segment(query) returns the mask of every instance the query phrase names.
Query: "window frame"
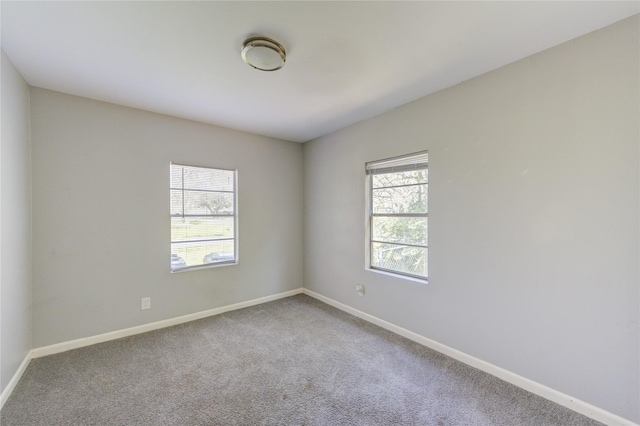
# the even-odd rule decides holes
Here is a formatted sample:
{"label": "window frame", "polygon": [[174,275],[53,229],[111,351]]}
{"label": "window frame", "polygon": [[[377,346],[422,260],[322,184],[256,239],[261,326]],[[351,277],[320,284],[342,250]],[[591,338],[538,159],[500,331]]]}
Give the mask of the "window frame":
{"label": "window frame", "polygon": [[[373,191],[380,188],[374,188],[373,176],[377,174],[394,173],[399,173],[403,171],[428,169],[428,150],[408,154],[365,163],[366,183],[366,250],[366,269],[371,271],[428,284],[428,271],[429,267],[428,256],[428,194],[429,182],[428,173],[426,182],[418,184],[410,184],[395,186],[393,187],[404,187],[424,185],[426,189],[426,204],[424,213],[374,213],[374,198]],[[423,217],[427,219],[425,238],[425,244],[400,243],[378,240],[374,240],[374,217]],[[426,275],[424,276],[403,271],[376,266],[373,260],[374,250],[373,243],[395,245],[399,247],[418,247],[426,249]],[[377,167],[375,166],[385,164],[401,163],[401,166]],[[419,161],[420,157],[424,157],[425,161]],[[416,158],[416,162],[407,161]]]}
{"label": "window frame", "polygon": [[[174,162],[170,162],[169,173],[169,200],[170,204],[169,213],[170,221],[174,218],[197,217],[233,217],[233,236],[226,238],[201,238],[196,241],[173,240],[171,233],[171,223],[170,226],[170,251],[173,255],[173,245],[177,244],[193,242],[220,241],[233,241],[233,259],[217,262],[205,263],[189,266],[180,267],[174,269],[170,264],[170,273],[176,273],[234,265],[238,264],[238,255],[239,251],[238,244],[238,170],[225,168],[204,166],[180,163]],[[195,189],[185,188],[184,179],[182,181],[182,188],[173,188],[171,178],[174,166],[190,168],[213,170],[233,173],[233,177],[232,181],[233,187],[233,191],[211,190],[198,190],[198,191],[210,193],[229,193],[233,194],[233,214],[185,214],[183,206],[182,214],[172,214],[171,209],[171,193],[175,190],[187,191]]]}

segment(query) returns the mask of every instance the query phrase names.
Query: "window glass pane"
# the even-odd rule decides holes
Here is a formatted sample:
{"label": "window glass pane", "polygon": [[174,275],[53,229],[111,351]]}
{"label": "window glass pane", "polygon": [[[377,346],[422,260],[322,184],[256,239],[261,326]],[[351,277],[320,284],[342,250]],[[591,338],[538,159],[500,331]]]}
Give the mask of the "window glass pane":
{"label": "window glass pane", "polygon": [[427,248],[405,246],[393,244],[377,243],[372,243],[371,252],[371,266],[410,274],[423,277],[427,277],[427,257],[428,253]]}
{"label": "window glass pane", "polygon": [[236,193],[235,182],[236,172],[234,171],[170,164],[170,203],[171,225],[171,270],[175,271],[184,268],[218,263],[233,264],[236,260],[235,242],[237,222],[235,208]]}
{"label": "window glass pane", "polygon": [[372,201],[373,213],[384,213],[390,214],[399,213],[427,213],[427,190],[428,188],[426,184],[408,186],[392,188],[380,188],[372,190]]}
{"label": "window glass pane", "polygon": [[234,236],[234,217],[189,217],[183,218],[174,216],[171,220],[171,242],[183,240],[233,238]]}
{"label": "window glass pane", "polygon": [[[234,193],[221,192],[185,191],[174,189],[170,191],[171,193],[171,215],[205,215],[234,214]],[[183,211],[183,200],[184,202],[184,214]]]}
{"label": "window glass pane", "polygon": [[[174,175],[179,175],[184,174],[184,188],[194,190],[227,191],[234,191],[234,171],[185,166],[172,165],[172,188],[181,188],[179,180],[174,181]],[[173,186],[174,182],[178,185]]]}
{"label": "window glass pane", "polygon": [[372,240],[387,242],[398,243],[422,245],[427,245],[427,217],[373,217]]}
{"label": "window glass pane", "polygon": [[404,185],[423,183],[428,183],[428,169],[422,169],[420,170],[380,174],[374,174],[372,180],[373,188],[375,188]]}
{"label": "window glass pane", "polygon": [[183,182],[182,178],[183,174],[183,166],[175,165],[172,164],[170,168],[170,188],[182,188],[182,184]]}
{"label": "window glass pane", "polygon": [[184,167],[184,185],[185,189],[201,189],[213,191],[233,191],[233,171],[225,170],[207,169],[196,167]]}
{"label": "window glass pane", "polygon": [[171,250],[172,255],[171,260],[171,266],[174,271],[177,268],[188,266],[195,266],[205,264],[216,263],[234,260],[234,240],[226,240],[224,241],[180,243],[171,243]]}

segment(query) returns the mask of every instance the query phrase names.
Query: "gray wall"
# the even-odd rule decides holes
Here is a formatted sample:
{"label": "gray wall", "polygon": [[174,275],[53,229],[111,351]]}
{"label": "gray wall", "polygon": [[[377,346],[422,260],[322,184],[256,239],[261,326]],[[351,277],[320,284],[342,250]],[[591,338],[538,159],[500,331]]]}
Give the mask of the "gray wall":
{"label": "gray wall", "polygon": [[[31,90],[33,168],[34,348],[162,320],[278,293],[302,287],[302,185],[302,145],[253,135],[40,89]],[[239,191],[239,265],[169,274],[170,246],[169,192],[169,161],[185,164],[238,169]],[[140,311],[141,297],[151,297],[151,310]]]}
{"label": "gray wall", "polygon": [[[305,187],[305,287],[350,306],[632,420],[640,422],[639,391],[639,216],[639,29],[637,16],[401,107],[304,145]],[[429,285],[365,271],[365,162],[429,149],[430,170],[429,255]],[[366,285],[366,296],[356,296],[355,283]]]}
{"label": "gray wall", "polygon": [[1,390],[4,390],[31,348],[31,324],[32,320],[31,301],[31,272],[32,266],[31,243],[31,173],[29,119],[29,87],[2,50],[1,55],[1,108],[0,183],[0,291],[1,295],[0,318],[1,327],[0,380]]}

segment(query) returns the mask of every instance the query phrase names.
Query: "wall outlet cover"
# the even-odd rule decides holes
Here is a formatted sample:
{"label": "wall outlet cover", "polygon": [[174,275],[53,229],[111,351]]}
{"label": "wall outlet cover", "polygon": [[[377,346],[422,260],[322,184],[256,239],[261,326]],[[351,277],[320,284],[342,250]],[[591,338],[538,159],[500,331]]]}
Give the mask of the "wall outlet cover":
{"label": "wall outlet cover", "polygon": [[151,305],[151,301],[150,297],[146,297],[141,299],[141,310],[145,310],[150,309]]}

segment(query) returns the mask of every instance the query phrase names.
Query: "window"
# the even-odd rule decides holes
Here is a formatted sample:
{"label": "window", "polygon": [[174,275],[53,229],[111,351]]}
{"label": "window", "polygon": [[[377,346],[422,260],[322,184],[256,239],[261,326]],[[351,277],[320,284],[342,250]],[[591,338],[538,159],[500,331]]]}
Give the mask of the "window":
{"label": "window", "polygon": [[366,170],[368,177],[368,235],[369,268],[394,273],[426,280],[428,275],[428,153],[424,151],[415,154],[367,163]]}
{"label": "window", "polygon": [[171,261],[171,272],[207,266],[233,264],[237,263],[237,202],[236,171],[179,165],[171,163],[170,168]]}

